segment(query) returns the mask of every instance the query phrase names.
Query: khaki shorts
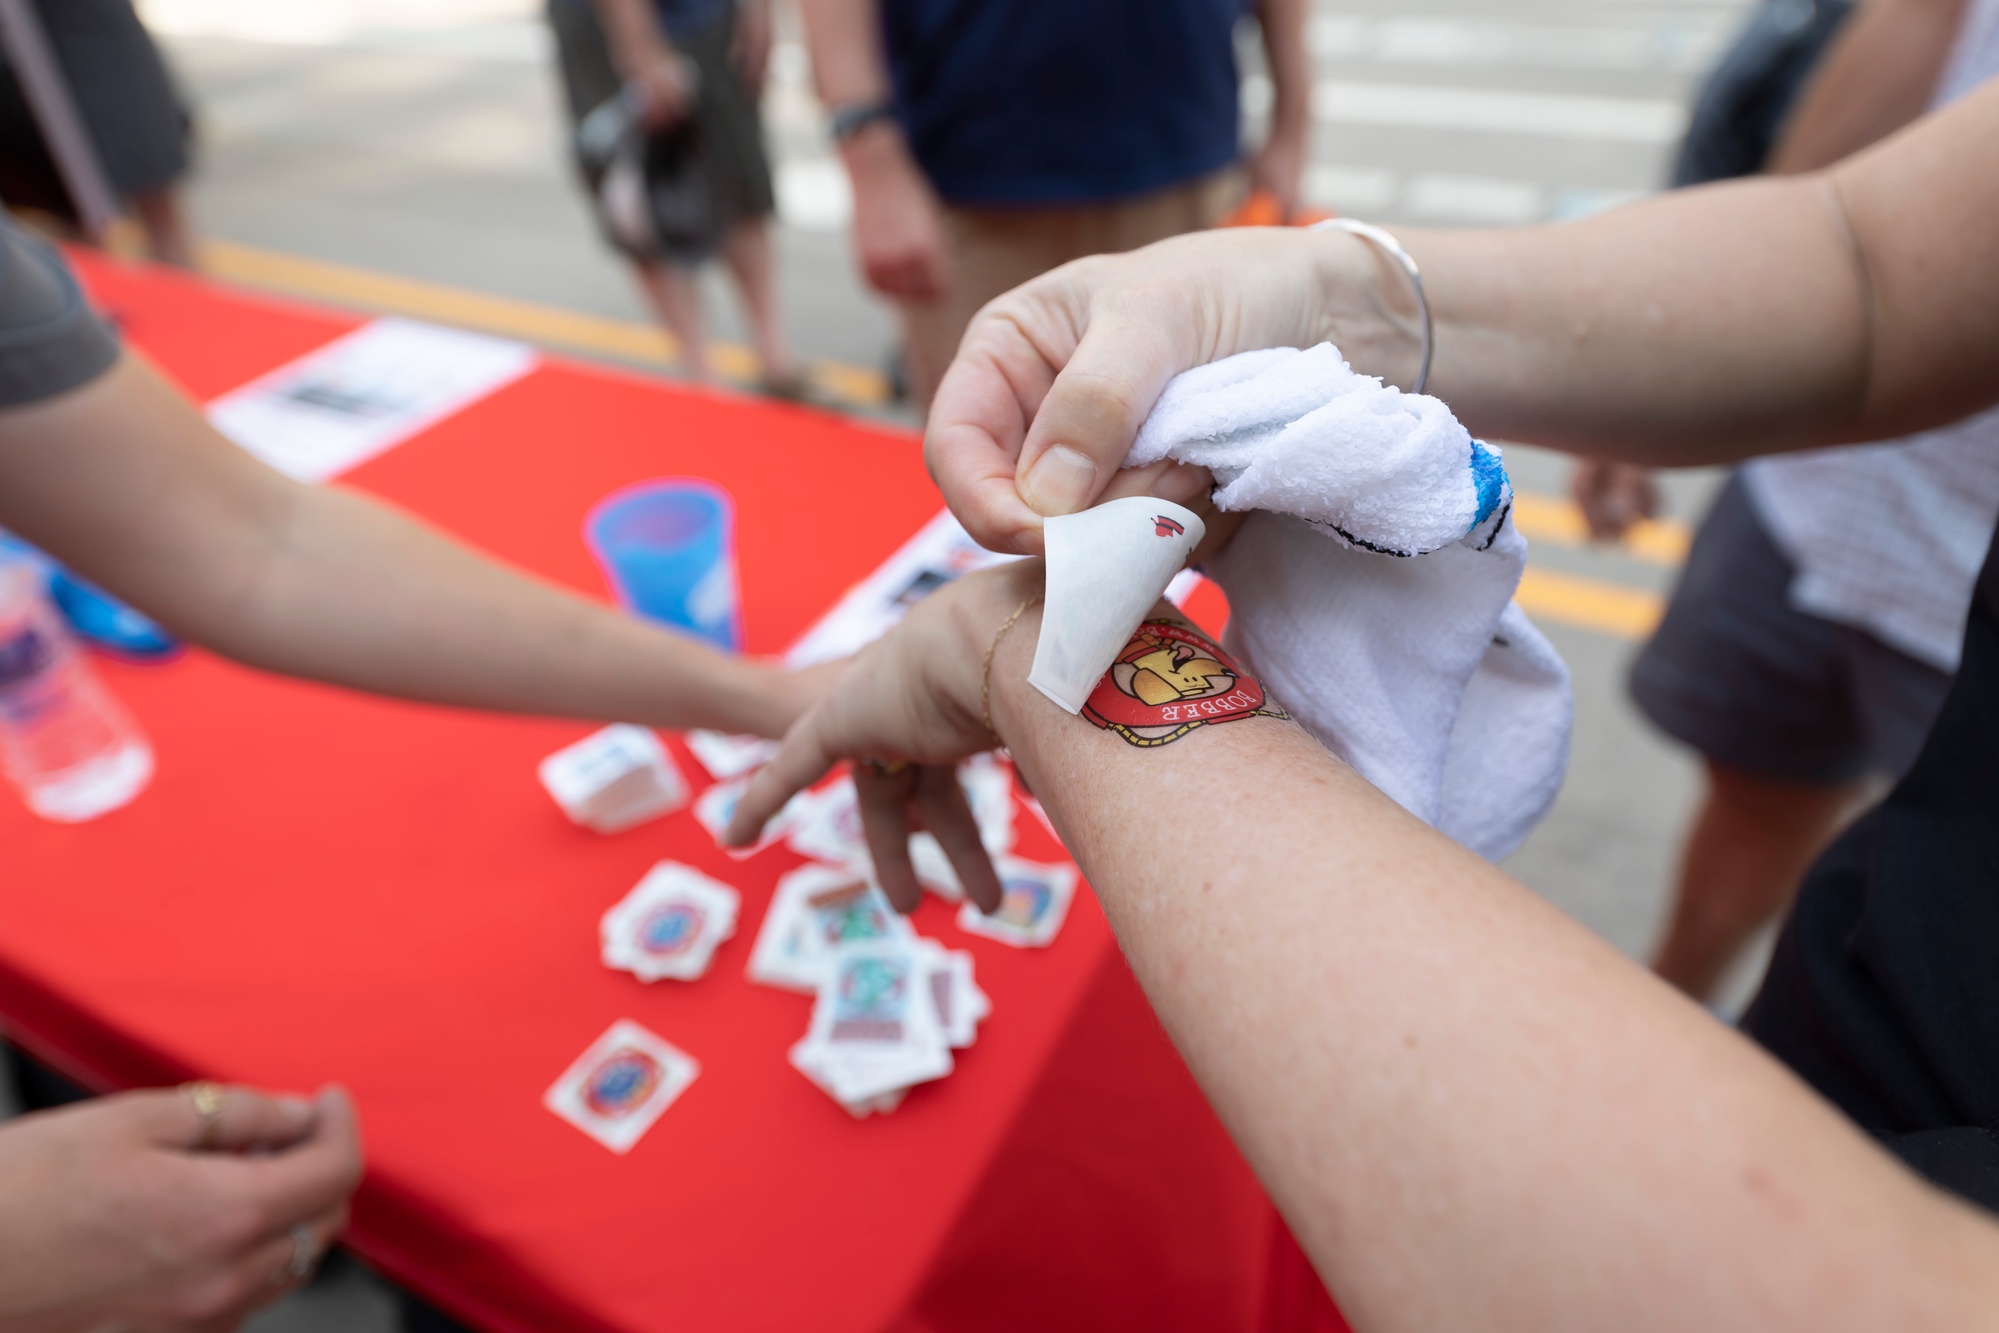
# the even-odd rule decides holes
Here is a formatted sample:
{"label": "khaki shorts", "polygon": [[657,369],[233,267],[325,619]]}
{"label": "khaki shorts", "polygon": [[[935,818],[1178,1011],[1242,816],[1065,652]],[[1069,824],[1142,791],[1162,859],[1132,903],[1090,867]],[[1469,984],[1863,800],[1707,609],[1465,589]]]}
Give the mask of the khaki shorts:
{"label": "khaki shorts", "polygon": [[951,288],[939,302],[902,305],[906,365],[912,401],[926,409],[973,315],[990,300],[1066,262],[1089,255],[1128,251],[1174,235],[1211,228],[1239,202],[1244,187],[1241,170],[1230,168],[1179,186],[1112,203],[1046,208],[945,207],[942,218]]}

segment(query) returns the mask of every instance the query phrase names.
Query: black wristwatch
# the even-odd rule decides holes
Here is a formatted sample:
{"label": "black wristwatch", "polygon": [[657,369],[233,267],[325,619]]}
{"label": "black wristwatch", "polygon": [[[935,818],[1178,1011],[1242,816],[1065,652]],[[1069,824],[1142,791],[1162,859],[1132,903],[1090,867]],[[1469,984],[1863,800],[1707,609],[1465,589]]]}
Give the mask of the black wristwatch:
{"label": "black wristwatch", "polygon": [[835,109],[830,116],[830,133],[835,143],[845,143],[866,127],[878,121],[894,119],[895,111],[892,100],[883,99],[873,101],[849,103]]}

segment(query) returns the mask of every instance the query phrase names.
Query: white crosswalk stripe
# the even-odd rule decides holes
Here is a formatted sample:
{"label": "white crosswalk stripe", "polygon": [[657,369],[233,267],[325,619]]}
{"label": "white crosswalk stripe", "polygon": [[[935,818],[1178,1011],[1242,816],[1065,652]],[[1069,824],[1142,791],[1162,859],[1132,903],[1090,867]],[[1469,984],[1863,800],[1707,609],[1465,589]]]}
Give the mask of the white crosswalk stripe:
{"label": "white crosswalk stripe", "polygon": [[[1509,225],[1586,215],[1642,196],[1660,185],[1700,77],[1724,52],[1746,13],[1746,0],[1520,0],[1504,5],[1469,5],[1460,0],[1315,0],[1307,34],[1313,69],[1313,149],[1303,188],[1307,203],[1381,221],[1438,225]],[[1259,67],[1245,75],[1243,102],[1250,143],[1260,138],[1273,94]]]}

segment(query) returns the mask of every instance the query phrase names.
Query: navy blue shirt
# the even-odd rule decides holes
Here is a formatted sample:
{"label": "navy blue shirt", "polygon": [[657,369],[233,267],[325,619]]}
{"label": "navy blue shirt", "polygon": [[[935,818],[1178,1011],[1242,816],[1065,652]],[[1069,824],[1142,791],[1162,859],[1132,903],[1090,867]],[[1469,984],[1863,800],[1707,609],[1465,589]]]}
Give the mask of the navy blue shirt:
{"label": "navy blue shirt", "polygon": [[[705,29],[720,19],[730,10],[735,0],[655,0],[655,6],[661,25],[670,40],[682,40]],[[556,0],[562,5],[588,7],[590,0]]]}
{"label": "navy blue shirt", "polygon": [[670,39],[682,40],[707,28],[722,18],[732,7],[734,0],[654,0],[662,26]]}
{"label": "navy blue shirt", "polygon": [[1059,206],[1135,195],[1190,181],[1232,163],[1239,154],[1238,89],[1232,31],[1249,0],[880,0],[884,35],[900,116],[916,158],[944,199],[962,204]]}

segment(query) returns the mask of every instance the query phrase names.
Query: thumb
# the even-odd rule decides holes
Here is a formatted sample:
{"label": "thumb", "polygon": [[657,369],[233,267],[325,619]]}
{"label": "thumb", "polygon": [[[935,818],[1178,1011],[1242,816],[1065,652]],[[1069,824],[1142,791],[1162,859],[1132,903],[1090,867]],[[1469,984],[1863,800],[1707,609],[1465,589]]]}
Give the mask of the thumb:
{"label": "thumb", "polygon": [[1052,383],[1025,438],[1015,477],[1021,499],[1040,516],[1048,517],[1077,512],[1097,500],[1117,472],[1138,431],[1170,378],[1187,367],[1185,357],[1163,326],[1169,322],[1121,313],[1093,316],[1076,349]]}

